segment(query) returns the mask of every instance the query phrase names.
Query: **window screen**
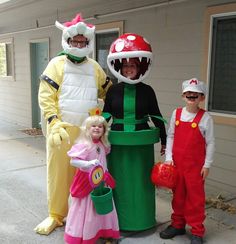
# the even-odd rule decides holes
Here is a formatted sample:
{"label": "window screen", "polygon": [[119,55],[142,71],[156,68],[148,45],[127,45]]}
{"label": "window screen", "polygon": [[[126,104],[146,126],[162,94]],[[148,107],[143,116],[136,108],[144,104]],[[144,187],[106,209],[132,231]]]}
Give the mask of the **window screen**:
{"label": "window screen", "polygon": [[107,63],[107,55],[108,57],[110,47],[113,41],[117,39],[119,35],[119,32],[117,31],[113,31],[115,32],[96,33],[96,59],[107,75],[108,76],[110,77],[113,83],[117,83],[117,80],[112,74],[108,68]]}
{"label": "window screen", "polygon": [[8,76],[12,76],[13,75],[12,66],[12,44],[10,43],[0,43],[0,76],[4,77]]}
{"label": "window screen", "polygon": [[210,85],[208,107],[209,111],[221,113],[232,114],[236,114],[236,14],[235,16],[219,17],[213,19],[212,47],[211,60],[210,81]]}

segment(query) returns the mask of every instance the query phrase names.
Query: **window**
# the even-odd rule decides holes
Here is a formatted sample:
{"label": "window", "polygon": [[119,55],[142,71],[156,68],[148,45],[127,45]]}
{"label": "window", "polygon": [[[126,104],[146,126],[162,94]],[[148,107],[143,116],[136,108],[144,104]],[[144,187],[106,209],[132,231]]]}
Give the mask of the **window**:
{"label": "window", "polygon": [[212,48],[211,55],[211,59],[210,82],[210,90],[208,103],[208,107],[209,111],[221,113],[232,114],[236,115],[236,96],[231,94],[236,94],[236,15],[232,16],[220,17],[213,18]]}
{"label": "window", "polygon": [[95,58],[97,61],[101,66],[105,72],[111,79],[113,83],[117,83],[117,80],[113,75],[108,68],[107,63],[107,55],[108,57],[110,47],[113,41],[117,39],[123,32],[123,22],[113,22],[111,23],[99,25],[96,26],[95,51]]}
{"label": "window", "polygon": [[208,51],[206,77],[209,84],[209,92],[207,102],[207,108],[212,114],[217,123],[236,125],[236,80],[236,4],[229,4],[227,5],[217,6],[208,8],[207,17],[207,34],[206,32],[208,47]]}
{"label": "window", "polygon": [[11,79],[13,79],[14,75],[13,56],[13,43],[12,39],[9,39],[5,40],[0,40],[0,79],[6,78]]}

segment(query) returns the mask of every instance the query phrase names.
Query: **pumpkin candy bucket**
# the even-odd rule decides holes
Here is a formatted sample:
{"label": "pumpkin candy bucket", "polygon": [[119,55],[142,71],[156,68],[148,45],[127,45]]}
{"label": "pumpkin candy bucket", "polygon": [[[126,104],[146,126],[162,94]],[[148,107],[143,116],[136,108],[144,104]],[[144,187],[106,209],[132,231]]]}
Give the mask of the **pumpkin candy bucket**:
{"label": "pumpkin candy bucket", "polygon": [[153,166],[151,174],[151,180],[154,185],[158,187],[163,187],[167,188],[172,189],[174,188],[176,183],[177,177],[176,167],[173,165],[167,164],[160,162],[159,162]]}

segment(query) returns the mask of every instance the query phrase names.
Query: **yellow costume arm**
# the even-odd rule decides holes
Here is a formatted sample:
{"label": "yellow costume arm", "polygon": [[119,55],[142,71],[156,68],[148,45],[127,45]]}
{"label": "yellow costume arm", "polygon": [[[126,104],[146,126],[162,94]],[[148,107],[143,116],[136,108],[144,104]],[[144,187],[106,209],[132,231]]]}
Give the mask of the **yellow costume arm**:
{"label": "yellow costume arm", "polygon": [[64,73],[64,56],[60,57],[57,57],[50,61],[47,67],[41,77],[41,79],[38,98],[40,107],[43,112],[44,118],[48,121],[49,129],[48,128],[49,135],[48,140],[51,145],[60,145],[62,140],[69,142],[69,136],[67,132],[66,133],[66,128],[72,126],[71,124],[61,121],[58,106],[58,91],[62,82]]}
{"label": "yellow costume arm", "polygon": [[42,75],[38,95],[39,105],[43,113],[45,120],[48,120],[51,116],[55,115],[60,118],[60,115],[58,109],[58,91],[63,80],[64,72],[64,68],[65,56],[60,56],[51,60]]}
{"label": "yellow costume arm", "polygon": [[46,121],[51,117],[54,115],[57,115],[58,117],[58,101],[57,92],[50,84],[43,80],[41,80],[39,90],[39,95],[38,99],[39,101],[39,105],[43,113],[43,115]]}
{"label": "yellow costume arm", "polygon": [[107,91],[112,84],[112,82],[108,76],[107,78],[107,76],[100,65],[94,60],[90,59],[94,64],[95,66],[95,74],[98,90],[98,98],[105,100],[105,98]]}
{"label": "yellow costume arm", "polygon": [[104,100],[105,100],[106,94],[109,88],[112,84],[112,82],[110,78],[108,77],[106,77],[105,80],[101,80],[103,79],[99,80],[104,82],[100,82],[100,86],[98,88],[98,98],[100,98]]}

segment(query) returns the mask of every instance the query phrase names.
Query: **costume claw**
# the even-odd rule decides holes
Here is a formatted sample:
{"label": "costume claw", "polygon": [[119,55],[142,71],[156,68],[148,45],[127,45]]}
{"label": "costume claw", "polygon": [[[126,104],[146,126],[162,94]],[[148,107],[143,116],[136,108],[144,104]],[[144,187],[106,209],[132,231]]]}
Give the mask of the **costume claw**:
{"label": "costume claw", "polygon": [[63,222],[60,221],[52,217],[47,217],[47,218],[34,228],[34,231],[39,234],[44,235],[49,235],[52,231],[58,227],[59,227],[63,226]]}

